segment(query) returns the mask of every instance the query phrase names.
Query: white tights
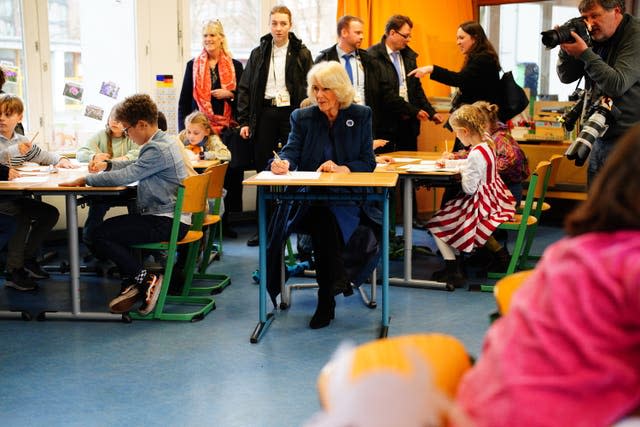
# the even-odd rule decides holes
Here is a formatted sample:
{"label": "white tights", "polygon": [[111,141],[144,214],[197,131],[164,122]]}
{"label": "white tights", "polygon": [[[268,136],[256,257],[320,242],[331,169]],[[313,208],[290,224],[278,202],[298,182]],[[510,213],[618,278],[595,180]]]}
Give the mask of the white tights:
{"label": "white tights", "polygon": [[439,238],[434,235],[433,237],[437,246],[445,260],[455,260],[456,254],[455,250],[449,245]]}

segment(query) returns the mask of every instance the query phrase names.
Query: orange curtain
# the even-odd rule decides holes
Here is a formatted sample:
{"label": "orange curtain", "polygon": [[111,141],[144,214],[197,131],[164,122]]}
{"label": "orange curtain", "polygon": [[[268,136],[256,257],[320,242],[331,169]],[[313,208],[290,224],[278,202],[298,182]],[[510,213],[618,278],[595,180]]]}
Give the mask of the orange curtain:
{"label": "orange curtain", "polygon": [[[455,42],[456,31],[460,23],[473,19],[474,13],[472,0],[449,0],[445,2],[424,2],[412,0],[396,0],[392,1],[374,0],[338,0],[337,16],[352,15],[362,18],[365,22],[365,39],[362,47],[366,48],[379,42],[384,33],[384,27],[389,17],[395,14],[407,15],[412,19],[414,26],[412,32],[411,48],[419,54],[418,61],[419,66],[434,64],[457,71],[462,66],[463,58]],[[427,96],[447,96],[451,93],[449,87],[432,81],[426,77],[421,80]]]}

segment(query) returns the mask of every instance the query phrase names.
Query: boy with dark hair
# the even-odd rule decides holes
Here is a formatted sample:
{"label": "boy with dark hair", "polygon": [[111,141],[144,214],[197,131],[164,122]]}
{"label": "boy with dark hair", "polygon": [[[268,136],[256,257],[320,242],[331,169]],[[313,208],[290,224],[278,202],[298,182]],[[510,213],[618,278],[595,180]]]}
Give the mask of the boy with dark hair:
{"label": "boy with dark hair", "polygon": [[[89,172],[106,171],[101,174],[91,174],[60,186],[118,186],[138,182],[137,197],[138,213],[119,216],[107,219],[96,229],[94,238],[96,255],[112,260],[117,266],[123,280],[121,293],[108,304],[113,313],[127,313],[138,300],[144,300],[138,312],[145,315],[154,310],[161,288],[162,276],[148,272],[131,250],[131,244],[167,241],[170,236],[178,187],[187,175],[180,147],[158,127],[158,110],[152,99],[147,94],[137,94],[127,98],[116,108],[114,118],[123,124],[125,134],[141,147],[137,160],[90,162]],[[190,216],[182,216],[179,236],[181,240],[186,234],[190,225]]]}

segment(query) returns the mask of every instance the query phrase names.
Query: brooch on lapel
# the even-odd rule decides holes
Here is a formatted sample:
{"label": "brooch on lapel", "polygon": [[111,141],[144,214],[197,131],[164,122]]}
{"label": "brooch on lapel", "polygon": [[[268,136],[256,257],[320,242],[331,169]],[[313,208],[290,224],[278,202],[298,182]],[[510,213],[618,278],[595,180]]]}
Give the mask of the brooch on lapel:
{"label": "brooch on lapel", "polygon": [[351,119],[348,119],[346,122],[346,126],[349,127],[353,127],[354,123],[355,122]]}

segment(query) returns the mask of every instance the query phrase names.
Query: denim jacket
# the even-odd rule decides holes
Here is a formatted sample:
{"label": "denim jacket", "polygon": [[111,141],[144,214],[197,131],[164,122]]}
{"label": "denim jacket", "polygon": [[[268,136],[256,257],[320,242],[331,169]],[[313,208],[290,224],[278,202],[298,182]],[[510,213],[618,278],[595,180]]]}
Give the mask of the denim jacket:
{"label": "denim jacket", "polygon": [[172,213],[175,207],[178,186],[187,175],[180,148],[162,131],[157,131],[150,140],[141,147],[138,159],[134,161],[113,161],[112,170],[98,174],[93,174],[86,177],[86,185],[97,186],[113,186],[126,185],[138,181],[137,198],[138,211],[142,214],[159,214]]}

